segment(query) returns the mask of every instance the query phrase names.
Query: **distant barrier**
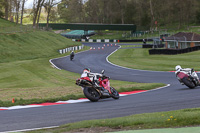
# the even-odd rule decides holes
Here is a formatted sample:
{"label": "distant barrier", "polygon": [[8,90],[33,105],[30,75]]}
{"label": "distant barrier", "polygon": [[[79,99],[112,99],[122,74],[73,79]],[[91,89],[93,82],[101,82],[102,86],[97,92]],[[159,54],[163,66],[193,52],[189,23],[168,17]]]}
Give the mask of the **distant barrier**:
{"label": "distant barrier", "polygon": [[114,39],[72,39],[72,41],[85,42],[118,42],[118,40]]}
{"label": "distant barrier", "polygon": [[164,44],[160,44],[156,45],[152,44],[144,44],[143,43],[142,48],[163,48],[164,46]]}
{"label": "distant barrier", "polygon": [[195,51],[200,50],[200,46],[194,46],[196,47],[192,47],[183,49],[150,49],[149,52],[150,55],[157,54],[163,54],[170,55],[181,54]]}
{"label": "distant barrier", "polygon": [[64,49],[60,49],[59,52],[61,54],[65,54],[65,53],[77,50],[80,50],[84,48],[84,45],[80,46],[69,47]]}
{"label": "distant barrier", "polygon": [[[119,40],[119,42],[143,42],[143,39],[133,39],[131,40]],[[146,42],[151,41],[153,41],[153,39],[145,39]]]}
{"label": "distant barrier", "polygon": [[[137,39],[129,40],[125,40],[111,39],[72,39],[72,41],[85,42],[143,42],[143,39]],[[144,39],[147,41],[154,41],[151,39]]]}
{"label": "distant barrier", "polygon": [[[93,30],[115,30],[126,31],[130,31],[135,32],[136,30],[136,25],[132,24],[104,24],[88,23],[72,23],[68,24],[60,23],[50,23],[49,26],[50,27],[55,30],[61,30],[65,29],[76,30],[86,30],[84,31]],[[46,23],[39,23],[39,27],[46,27]]]}

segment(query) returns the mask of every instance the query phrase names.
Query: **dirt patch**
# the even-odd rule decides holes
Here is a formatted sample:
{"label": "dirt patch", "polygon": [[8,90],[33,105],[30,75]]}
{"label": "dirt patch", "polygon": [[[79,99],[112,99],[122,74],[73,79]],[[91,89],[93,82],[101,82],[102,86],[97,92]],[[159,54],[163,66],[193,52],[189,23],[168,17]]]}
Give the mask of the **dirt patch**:
{"label": "dirt patch", "polygon": [[54,33],[59,34],[65,30],[56,30],[58,31],[54,31]]}
{"label": "dirt patch", "polygon": [[128,127],[122,129],[120,128],[115,128],[115,129],[107,127],[96,127],[92,128],[82,128],[74,130],[67,132],[63,132],[66,133],[99,133],[110,132],[123,131],[130,130],[130,128],[126,128]]}

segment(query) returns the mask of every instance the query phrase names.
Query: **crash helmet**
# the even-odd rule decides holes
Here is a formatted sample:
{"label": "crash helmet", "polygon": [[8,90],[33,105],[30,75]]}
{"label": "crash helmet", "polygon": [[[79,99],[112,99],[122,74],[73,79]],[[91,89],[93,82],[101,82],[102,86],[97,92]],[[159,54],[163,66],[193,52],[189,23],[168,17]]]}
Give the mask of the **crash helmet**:
{"label": "crash helmet", "polygon": [[84,68],[83,72],[86,73],[90,73],[92,71],[88,68]]}
{"label": "crash helmet", "polygon": [[180,65],[177,65],[175,68],[176,71],[180,71],[182,69]]}

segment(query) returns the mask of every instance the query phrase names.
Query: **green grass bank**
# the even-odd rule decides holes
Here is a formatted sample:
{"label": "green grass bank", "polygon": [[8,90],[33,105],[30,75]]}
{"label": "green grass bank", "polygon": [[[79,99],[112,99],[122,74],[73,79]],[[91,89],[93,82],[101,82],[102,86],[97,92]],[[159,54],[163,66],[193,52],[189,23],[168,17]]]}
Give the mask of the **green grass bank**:
{"label": "green grass bank", "polygon": [[194,68],[194,70],[199,71],[200,71],[200,67],[199,63],[200,61],[199,54],[200,56],[200,51],[197,51],[189,53],[184,54],[172,55],[149,55],[148,49],[136,48],[133,48],[129,49],[120,49],[109,57],[109,61],[115,64],[126,67],[136,69],[148,70],[159,71],[174,71],[176,65],[180,65],[184,68]]}
{"label": "green grass bank", "polygon": [[148,113],[132,115],[129,116],[116,118],[108,119],[92,120],[84,121],[63,125],[58,128],[42,130],[28,132],[31,133],[57,133],[78,132],[93,132],[105,132],[129,130],[153,129],[164,128],[173,128],[184,127],[199,126],[200,124],[200,116],[199,118],[200,112],[200,108],[193,108],[191,109],[187,109],[172,111],[164,112],[152,113]]}

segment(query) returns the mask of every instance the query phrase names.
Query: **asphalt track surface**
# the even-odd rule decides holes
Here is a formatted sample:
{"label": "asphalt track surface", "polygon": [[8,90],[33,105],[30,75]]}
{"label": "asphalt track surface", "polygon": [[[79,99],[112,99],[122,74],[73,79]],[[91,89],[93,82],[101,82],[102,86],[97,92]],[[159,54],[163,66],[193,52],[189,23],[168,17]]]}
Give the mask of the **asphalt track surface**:
{"label": "asphalt track surface", "polygon": [[96,48],[95,50],[90,50],[76,54],[74,60],[70,62],[69,56],[51,60],[55,65],[61,69],[64,69],[72,72],[81,73],[84,67],[88,67],[94,72],[101,72],[102,69],[104,69],[106,75],[111,77],[111,79],[129,81],[135,82],[156,83],[161,83],[170,84],[170,86],[165,88],[156,90],[150,91],[143,93],[121,97],[117,100],[111,99],[113,98],[101,100],[98,102],[90,102],[49,106],[32,108],[0,111],[0,132],[13,131],[26,129],[41,128],[45,127],[58,126],[63,124],[75,122],[84,120],[99,119],[118,117],[132,115],[132,114],[147,113],[165,111],[176,110],[180,109],[189,108],[200,107],[200,86],[194,89],[190,89],[185,86],[180,85],[180,84],[175,77],[175,74],[171,72],[166,72],[144,71],[138,70],[128,69],[113,65],[107,62],[106,57],[114,51],[120,47],[118,46],[107,46],[102,50],[98,50],[98,47],[103,47],[103,44],[84,44]]}

